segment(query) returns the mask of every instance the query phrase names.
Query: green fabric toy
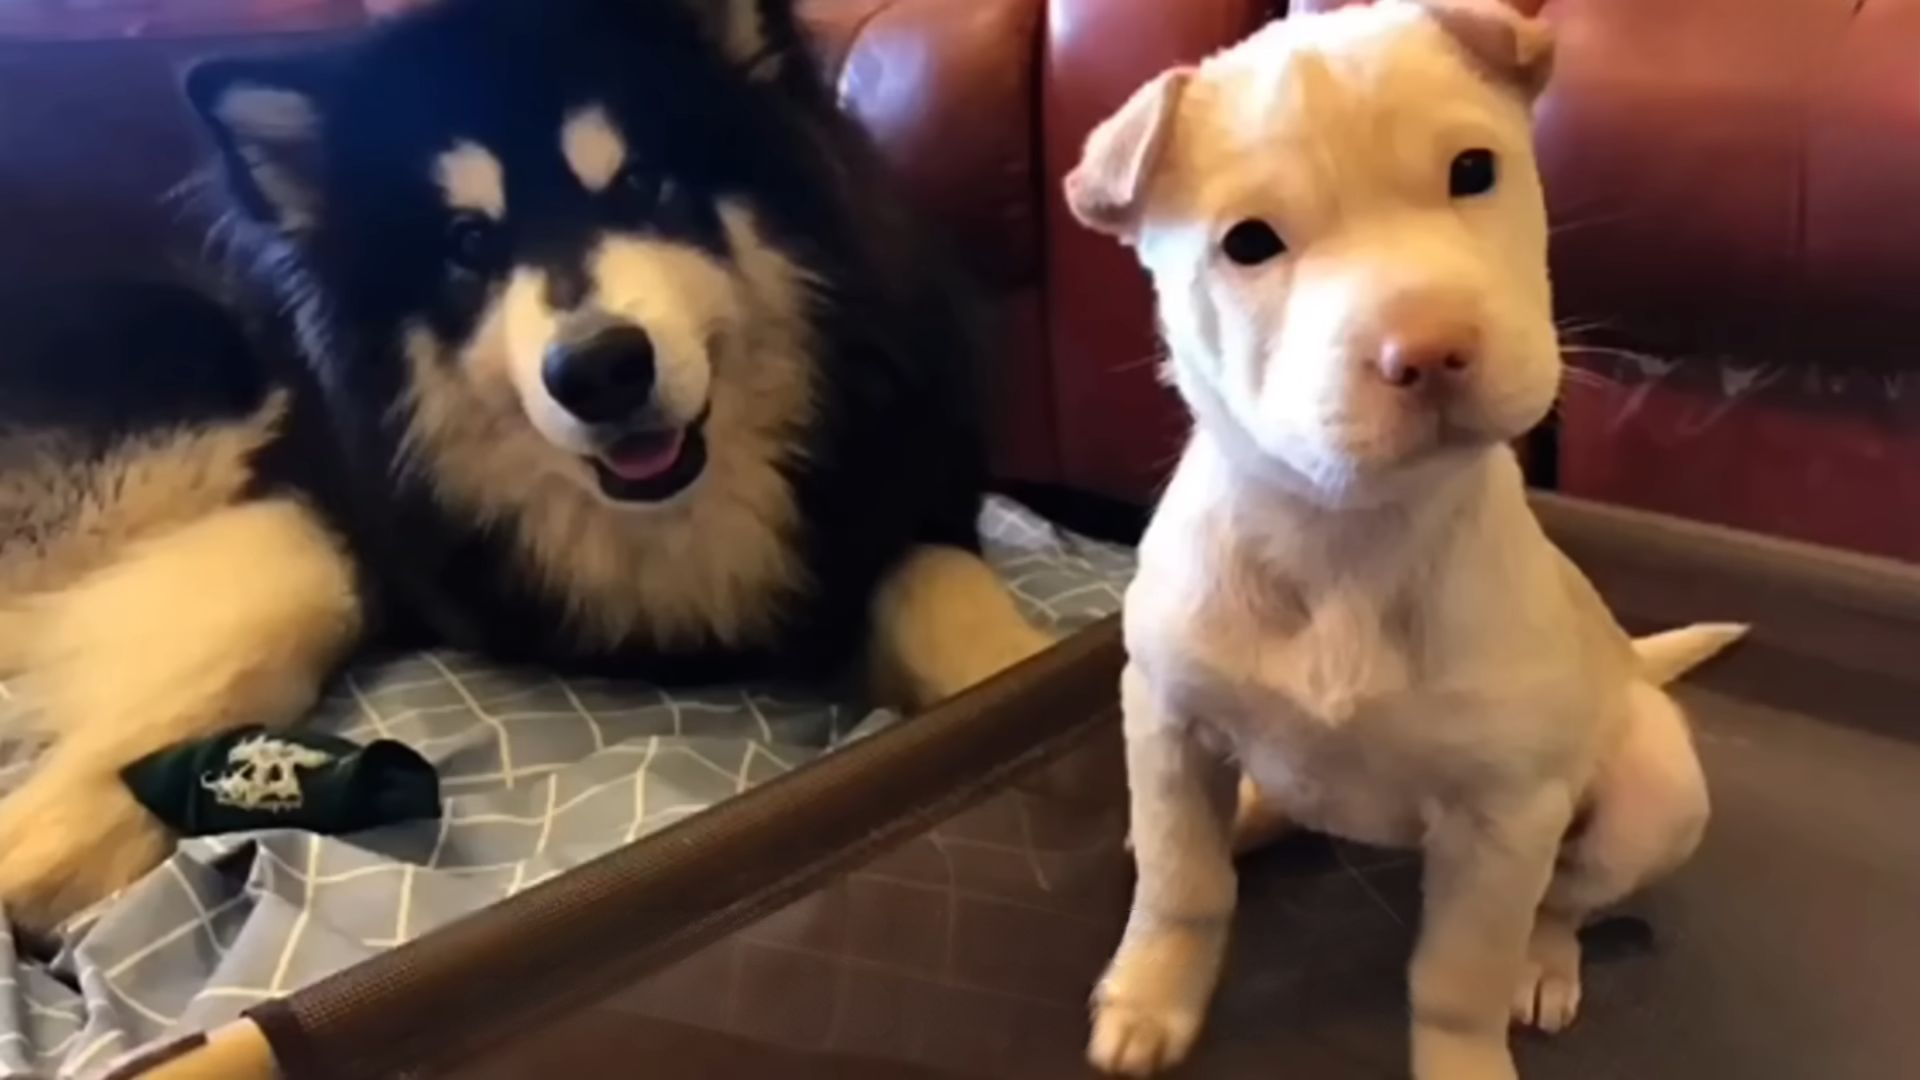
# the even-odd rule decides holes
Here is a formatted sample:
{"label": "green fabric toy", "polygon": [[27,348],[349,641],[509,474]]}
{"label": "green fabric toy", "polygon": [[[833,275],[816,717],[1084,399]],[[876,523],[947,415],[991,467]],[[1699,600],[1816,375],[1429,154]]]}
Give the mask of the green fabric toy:
{"label": "green fabric toy", "polygon": [[325,834],[342,834],[401,821],[438,818],[441,811],[438,777],[432,765],[408,746],[386,739],[364,746],[337,737],[309,732],[283,732],[251,727],[160,751],[125,768],[121,774],[137,800],[178,834],[196,836],[263,829],[290,828]]}

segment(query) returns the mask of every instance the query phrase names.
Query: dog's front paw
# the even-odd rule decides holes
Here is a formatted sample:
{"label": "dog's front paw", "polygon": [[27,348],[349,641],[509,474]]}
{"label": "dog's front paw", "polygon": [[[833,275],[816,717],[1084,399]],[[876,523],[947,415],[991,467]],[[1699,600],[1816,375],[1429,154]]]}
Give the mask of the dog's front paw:
{"label": "dog's front paw", "polygon": [[134,882],[166,858],[174,846],[174,837],[133,798],[116,775],[73,772],[53,763],[0,803],[0,906],[15,924],[30,932],[50,933],[68,918]]}
{"label": "dog's front paw", "polygon": [[1580,944],[1574,929],[1544,914],[1531,938],[1527,963],[1513,1001],[1513,1018],[1515,1023],[1551,1034],[1559,1033],[1571,1026],[1577,1015],[1582,997]]}
{"label": "dog's front paw", "polygon": [[1104,993],[1094,1001],[1092,1034],[1088,1049],[1088,1062],[1107,1073],[1131,1077],[1148,1077],[1179,1064],[1191,1049],[1202,1022],[1199,1010],[1176,1008],[1109,997]]}

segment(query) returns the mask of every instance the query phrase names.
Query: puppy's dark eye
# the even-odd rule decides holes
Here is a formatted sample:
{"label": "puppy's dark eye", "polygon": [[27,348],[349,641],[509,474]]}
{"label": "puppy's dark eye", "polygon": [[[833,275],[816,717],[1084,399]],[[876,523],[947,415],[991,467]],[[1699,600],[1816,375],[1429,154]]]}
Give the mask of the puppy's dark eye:
{"label": "puppy's dark eye", "polygon": [[448,227],[447,240],[449,258],[458,267],[472,273],[486,275],[495,273],[502,269],[506,256],[506,246],[503,231],[496,221],[481,215],[465,214],[455,218]]}
{"label": "puppy's dark eye", "polygon": [[1456,199],[1484,195],[1495,187],[1498,177],[1497,161],[1493,151],[1481,148],[1476,148],[1461,152],[1453,159],[1450,172],[1450,195]]}
{"label": "puppy's dark eye", "polygon": [[1257,219],[1247,219],[1236,224],[1226,233],[1221,242],[1221,250],[1233,263],[1248,267],[1260,265],[1285,253],[1286,245],[1277,232],[1265,222]]}

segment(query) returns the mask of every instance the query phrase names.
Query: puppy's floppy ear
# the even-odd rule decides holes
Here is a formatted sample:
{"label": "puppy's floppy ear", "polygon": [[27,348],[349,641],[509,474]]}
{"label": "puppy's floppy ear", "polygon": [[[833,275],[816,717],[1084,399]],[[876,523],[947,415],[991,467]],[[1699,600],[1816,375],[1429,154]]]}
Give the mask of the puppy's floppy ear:
{"label": "puppy's floppy ear", "polygon": [[1127,240],[1136,232],[1148,190],[1174,124],[1180,100],[1194,72],[1189,66],[1166,71],[1134,93],[1119,111],[1095,128],[1087,140],[1080,163],[1065,177],[1064,188],[1069,209],[1086,227]]}
{"label": "puppy's floppy ear", "polygon": [[243,211],[258,221],[290,234],[311,230],[321,215],[320,181],[324,85],[326,81],[320,60],[299,59],[218,59],[201,62],[188,71],[184,85],[187,98],[212,135],[221,158],[226,183]]}
{"label": "puppy's floppy ear", "polygon": [[1522,14],[1523,8],[1537,9],[1538,5],[1525,0],[1415,0],[1474,60],[1493,77],[1518,88],[1530,100],[1540,94],[1550,79],[1553,64],[1554,42],[1551,30],[1543,20]]}

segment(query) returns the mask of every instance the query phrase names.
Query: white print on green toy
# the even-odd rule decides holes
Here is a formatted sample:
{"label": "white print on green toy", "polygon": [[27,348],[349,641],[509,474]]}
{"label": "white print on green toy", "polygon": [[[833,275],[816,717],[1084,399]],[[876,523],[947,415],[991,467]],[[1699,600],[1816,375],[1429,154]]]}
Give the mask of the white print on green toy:
{"label": "white print on green toy", "polygon": [[237,743],[228,753],[228,771],[218,776],[202,776],[201,786],[213,794],[219,804],[247,811],[289,812],[303,807],[304,797],[297,770],[301,768],[316,768],[332,761],[334,755],[262,734]]}

